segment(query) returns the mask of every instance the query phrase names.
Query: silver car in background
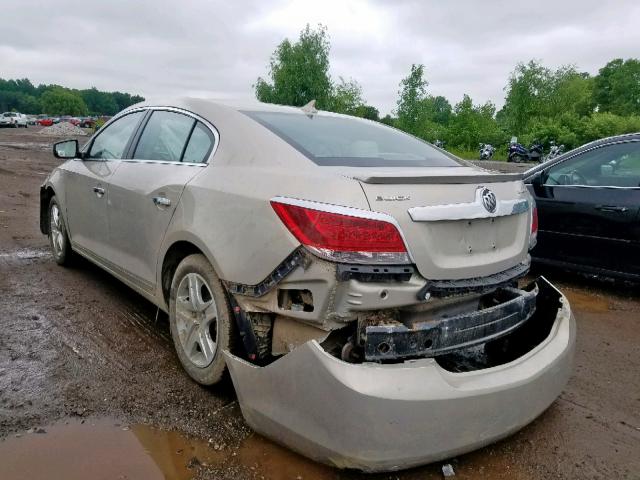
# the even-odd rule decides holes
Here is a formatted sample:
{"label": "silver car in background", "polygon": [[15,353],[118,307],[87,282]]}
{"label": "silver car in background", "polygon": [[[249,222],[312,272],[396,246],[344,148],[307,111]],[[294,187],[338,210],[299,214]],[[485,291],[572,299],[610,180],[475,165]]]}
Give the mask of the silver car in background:
{"label": "silver car in background", "polygon": [[229,369],[245,419],[254,429],[316,460],[338,466],[374,471],[402,469],[466,452],[513,433],[544,411],[559,395],[569,377],[575,341],[575,323],[566,298],[543,278],[524,283],[537,230],[535,204],[518,176],[495,174],[472,166],[420,140],[376,122],[303,108],[184,99],[170,102],[137,104],[114,117],[80,149],[76,140],[55,144],[54,155],[68,160],[54,170],[41,188],[41,231],[49,236],[55,261],[66,265],[77,253],[104,268],[167,313],[178,358],[189,375],[202,385],[216,384]]}
{"label": "silver car in background", "polygon": [[0,127],[23,128],[28,128],[29,123],[26,115],[16,112],[5,112],[0,115]]}

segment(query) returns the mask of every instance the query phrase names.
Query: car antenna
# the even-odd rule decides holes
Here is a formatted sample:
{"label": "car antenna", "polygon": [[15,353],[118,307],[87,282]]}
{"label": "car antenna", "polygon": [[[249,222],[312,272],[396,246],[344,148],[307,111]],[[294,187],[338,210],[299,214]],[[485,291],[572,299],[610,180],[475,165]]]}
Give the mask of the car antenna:
{"label": "car antenna", "polygon": [[302,111],[310,117],[314,116],[313,115],[318,113],[318,111],[315,105],[316,101],[317,100],[313,99],[301,108]]}

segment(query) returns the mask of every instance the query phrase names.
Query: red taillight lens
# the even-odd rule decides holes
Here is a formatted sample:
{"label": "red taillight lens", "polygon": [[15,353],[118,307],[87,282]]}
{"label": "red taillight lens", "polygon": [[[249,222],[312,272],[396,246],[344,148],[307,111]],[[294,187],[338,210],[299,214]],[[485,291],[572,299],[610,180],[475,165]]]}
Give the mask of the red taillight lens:
{"label": "red taillight lens", "polygon": [[529,250],[533,249],[537,243],[538,221],[538,214],[536,206],[534,202],[532,209],[531,215],[531,228],[530,233]]}
{"label": "red taillight lens", "polygon": [[408,257],[406,247],[398,229],[392,223],[375,219],[363,218],[273,201],[271,205],[284,224],[299,241],[314,252],[332,260],[341,261],[356,261],[361,263],[367,261],[389,263],[406,263]]}

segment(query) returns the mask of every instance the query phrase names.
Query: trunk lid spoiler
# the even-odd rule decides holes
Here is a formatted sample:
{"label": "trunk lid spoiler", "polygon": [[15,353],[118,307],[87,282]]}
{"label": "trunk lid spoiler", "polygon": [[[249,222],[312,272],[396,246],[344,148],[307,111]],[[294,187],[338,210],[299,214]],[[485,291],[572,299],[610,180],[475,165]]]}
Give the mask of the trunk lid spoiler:
{"label": "trunk lid spoiler", "polygon": [[443,176],[439,175],[405,175],[378,173],[373,172],[370,174],[356,174],[351,178],[367,184],[471,184],[494,183],[508,182],[522,180],[524,175],[518,173],[509,174],[493,173],[484,173],[465,175],[447,175]]}

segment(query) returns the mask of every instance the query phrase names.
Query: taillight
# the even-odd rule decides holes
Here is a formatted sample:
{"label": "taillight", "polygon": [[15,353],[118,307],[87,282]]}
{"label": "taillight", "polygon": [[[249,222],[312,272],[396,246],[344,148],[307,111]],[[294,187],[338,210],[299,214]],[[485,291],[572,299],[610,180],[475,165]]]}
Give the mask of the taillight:
{"label": "taillight", "polygon": [[537,242],[538,222],[538,214],[536,205],[533,202],[531,222],[530,236],[529,249],[531,249],[535,246]]}
{"label": "taillight", "polygon": [[[298,240],[314,254],[333,261],[352,263],[410,263],[408,253],[401,234],[393,223],[381,219],[365,217],[372,212],[361,211],[363,216],[357,216],[358,210],[332,206],[311,202],[296,202],[301,204],[286,203],[278,200],[272,200],[271,205],[283,223]],[[341,208],[344,212],[335,212]]]}

